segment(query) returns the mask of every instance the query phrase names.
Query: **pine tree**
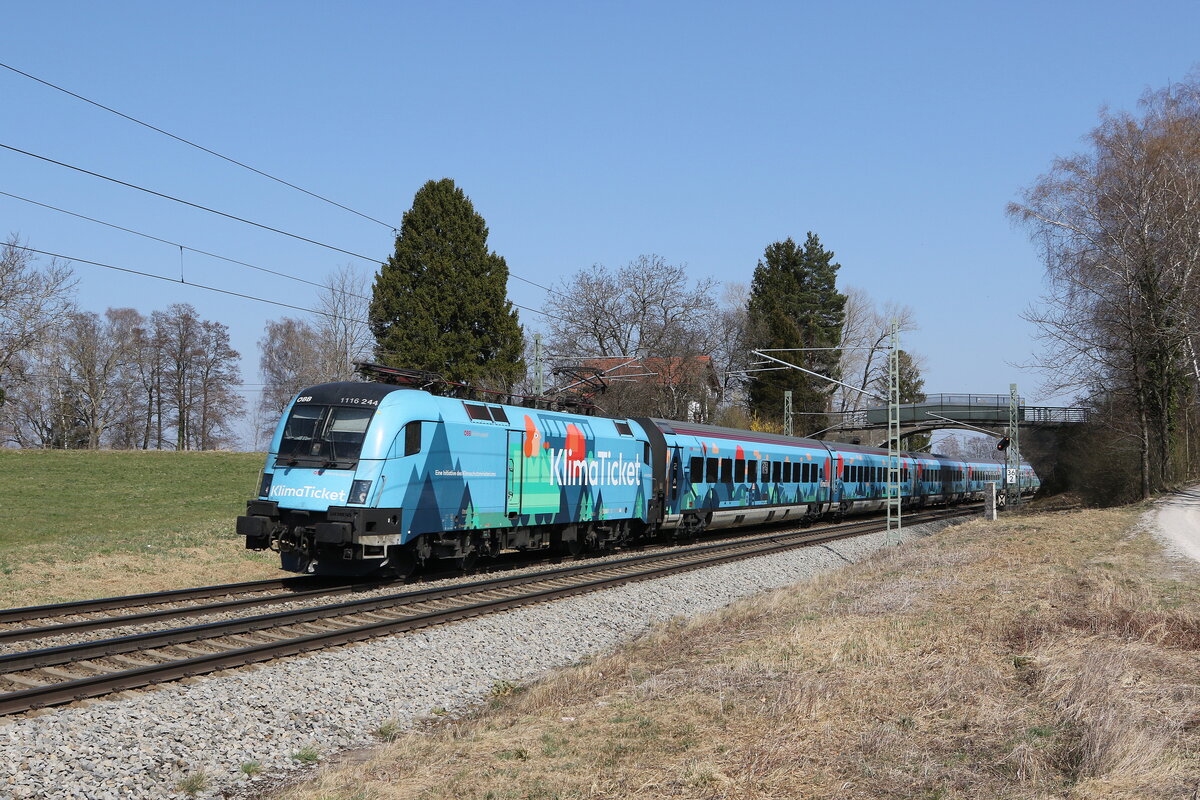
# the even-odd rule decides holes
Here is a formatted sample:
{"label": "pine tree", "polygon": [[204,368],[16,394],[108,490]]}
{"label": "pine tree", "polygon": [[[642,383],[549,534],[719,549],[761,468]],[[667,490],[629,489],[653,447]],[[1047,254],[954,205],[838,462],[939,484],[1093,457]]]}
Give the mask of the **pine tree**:
{"label": "pine tree", "polygon": [[449,179],[427,182],[415,195],[412,208],[404,214],[394,250],[375,281],[369,316],[376,343],[376,358],[386,365],[435,372],[449,379],[483,385],[509,387],[524,374],[522,327],[507,295],[508,268],[504,259],[487,248],[487,225],[464,193]]}
{"label": "pine tree", "polygon": [[[839,379],[839,351],[846,298],[836,290],[836,275],[841,265],[833,261],[834,254],[824,248],[815,234],[809,232],[802,249],[791,238],[768,246],[754,273],[748,307],[751,338],[756,349],[809,348],[831,348],[804,352],[781,352],[773,355],[830,378]],[[795,429],[798,433],[816,432],[829,424],[824,414],[828,412],[833,384],[796,370],[783,369],[753,374],[749,387],[750,406],[753,414],[766,419],[779,419],[782,413],[784,390],[793,391],[793,412],[798,413]]]}

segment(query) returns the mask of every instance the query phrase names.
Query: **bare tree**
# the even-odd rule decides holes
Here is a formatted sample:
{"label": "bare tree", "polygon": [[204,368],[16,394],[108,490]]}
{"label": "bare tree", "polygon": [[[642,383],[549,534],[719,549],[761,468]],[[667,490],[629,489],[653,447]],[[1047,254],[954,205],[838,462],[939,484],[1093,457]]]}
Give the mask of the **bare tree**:
{"label": "bare tree", "polygon": [[662,257],[643,255],[615,272],[598,264],[561,281],[557,289],[547,300],[546,310],[557,318],[550,321],[550,337],[556,353],[567,357],[628,355],[659,356],[668,354],[684,342],[700,350],[707,349],[705,318],[715,310],[716,283],[708,279],[692,282],[683,266],[667,264]]}
{"label": "bare tree", "polygon": [[[862,390],[871,391],[871,387],[887,376],[887,352],[893,321],[898,324],[901,333],[917,329],[914,311],[909,307],[890,302],[878,307],[865,290],[850,286],[845,292],[847,298],[842,338],[841,373],[845,382]],[[844,415],[878,404],[862,392],[838,386],[835,390],[833,408]]]}
{"label": "bare tree", "polygon": [[244,400],[235,388],[241,379],[238,361],[240,354],[230,346],[228,327],[218,322],[206,320],[201,323],[200,341],[192,371],[196,404],[195,418],[190,427],[193,448],[205,450],[229,446],[234,440],[233,421],[244,413]]}
{"label": "bare tree", "polygon": [[258,405],[263,409],[263,433],[269,436],[283,410],[300,389],[324,381],[325,356],[321,354],[316,332],[310,324],[302,320],[291,318],[284,318],[277,321],[268,321],[263,336],[258,343],[260,354],[260,370],[264,384]]}
{"label": "bare tree", "polygon": [[84,421],[88,434],[87,446],[92,449],[100,447],[102,439],[113,424],[127,412],[131,385],[135,379],[136,345],[145,318],[133,309],[107,309],[103,320],[94,312],[74,312],[68,316],[63,337],[63,353],[68,378],[72,387],[78,415]]}
{"label": "bare tree", "polygon": [[12,392],[0,412],[6,442],[25,448],[74,449],[87,445],[86,425],[77,417],[77,404],[71,379],[67,369],[62,337],[55,331],[50,331],[10,360],[9,377]]}
{"label": "bare tree", "polygon": [[195,400],[192,370],[200,348],[201,322],[195,309],[189,304],[173,304],[164,311],[156,311],[152,315],[155,340],[163,356],[163,368],[159,401],[170,410],[171,416],[165,419],[161,412],[157,415],[161,441],[161,429],[169,424],[175,428],[175,450],[187,450],[191,441],[189,425],[192,419]]}
{"label": "bare tree", "polygon": [[1174,436],[1180,424],[1178,408],[1189,406],[1200,379],[1200,366],[1193,360],[1200,254],[1200,84],[1195,79],[1143,98],[1143,116],[1105,113],[1089,139],[1091,150],[1071,157],[1056,159],[1051,170],[1024,193],[1023,202],[1009,205],[1010,216],[1028,225],[1046,263],[1049,293],[1025,315],[1038,326],[1043,349],[1038,362],[1051,376],[1046,388],[1055,391],[1073,389],[1103,399],[1105,408],[1126,408],[1135,421],[1143,498],[1192,466],[1178,457]]}
{"label": "bare tree", "polygon": [[354,362],[369,360],[376,341],[367,322],[370,299],[370,277],[353,265],[345,265],[327,276],[326,286],[318,295],[318,313],[313,320],[319,357],[317,365],[321,379],[327,381],[346,381],[355,379]]}
{"label": "bare tree", "polygon": [[23,247],[17,234],[12,234],[0,248],[0,405],[4,400],[4,390],[14,359],[47,337],[73,308],[72,294],[76,283],[69,265],[55,260],[39,268],[33,254]]}
{"label": "bare tree", "polygon": [[741,283],[727,283],[723,287],[719,306],[711,322],[711,332],[707,338],[712,348],[711,353],[716,373],[720,382],[720,388],[723,405],[729,406],[744,407],[748,401],[746,393],[746,370],[750,368],[749,317],[748,312],[749,286]]}

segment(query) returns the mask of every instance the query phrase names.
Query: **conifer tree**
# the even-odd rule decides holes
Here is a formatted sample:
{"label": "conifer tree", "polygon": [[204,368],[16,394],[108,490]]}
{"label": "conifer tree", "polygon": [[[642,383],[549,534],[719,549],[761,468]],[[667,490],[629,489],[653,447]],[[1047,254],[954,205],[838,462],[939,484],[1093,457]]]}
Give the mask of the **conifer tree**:
{"label": "conifer tree", "polygon": [[[836,290],[836,274],[841,265],[833,261],[834,254],[824,248],[815,234],[809,232],[802,248],[790,238],[768,245],[754,272],[748,306],[751,339],[756,349],[800,348],[831,348],[804,352],[782,352],[773,355],[825,376],[839,380],[839,351],[846,298]],[[795,431],[800,434],[818,431],[829,424],[824,414],[828,412],[833,384],[796,370],[781,370],[753,373],[749,386],[750,407],[755,416],[766,419],[781,419],[784,390],[793,391],[793,412],[797,412]]]}
{"label": "conifer tree", "polygon": [[369,316],[376,343],[376,358],[385,365],[436,372],[449,379],[483,385],[509,387],[524,374],[523,336],[517,313],[507,298],[508,269],[504,258],[487,249],[487,225],[465,194],[451,179],[427,182],[414,196],[412,208],[404,214],[394,250],[375,281]]}

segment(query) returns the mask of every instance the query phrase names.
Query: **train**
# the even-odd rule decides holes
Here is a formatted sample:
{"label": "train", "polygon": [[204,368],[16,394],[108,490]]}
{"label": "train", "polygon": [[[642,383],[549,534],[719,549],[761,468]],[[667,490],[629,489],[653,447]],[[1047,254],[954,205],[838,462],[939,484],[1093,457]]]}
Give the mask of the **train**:
{"label": "train", "polygon": [[[877,448],[653,418],[617,418],[437,394],[417,387],[374,381],[317,384],[298,393],[284,411],[271,442],[257,492],[235,525],[250,550],[278,550],[284,571],[343,576],[406,575],[423,564],[440,563],[467,568],[477,559],[511,551],[545,550],[572,556],[657,540],[690,539],[706,531],[772,523],[807,524],[884,510],[887,496],[888,452]],[[928,453],[901,453],[899,470],[901,502],[906,510],[982,499],[988,482],[1004,484],[1003,460],[962,461]],[[1041,483],[1032,467],[1020,464],[1017,484],[1022,495],[1036,492]]]}

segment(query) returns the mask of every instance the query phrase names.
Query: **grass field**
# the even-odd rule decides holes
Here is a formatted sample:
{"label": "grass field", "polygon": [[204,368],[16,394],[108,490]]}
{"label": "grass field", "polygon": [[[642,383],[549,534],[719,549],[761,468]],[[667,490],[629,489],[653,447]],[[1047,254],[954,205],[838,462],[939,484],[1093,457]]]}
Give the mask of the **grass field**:
{"label": "grass field", "polygon": [[920,798],[927,800],[990,798],[1197,798],[1200,778],[1200,569],[1166,559],[1153,539],[1136,525],[1136,509],[1013,515],[996,523],[972,522],[803,584],[748,599],[718,613],[663,627],[616,652],[525,687],[497,686],[490,706],[462,720],[434,719],[412,734],[381,726],[382,749],[323,768],[314,779],[267,794],[274,800],[510,798]]}
{"label": "grass field", "polygon": [[235,519],[255,490],[264,457],[259,453],[102,451],[0,451],[0,484],[5,488],[0,517],[0,594],[6,607],[258,578],[274,575],[277,556],[249,553],[234,532]]}

